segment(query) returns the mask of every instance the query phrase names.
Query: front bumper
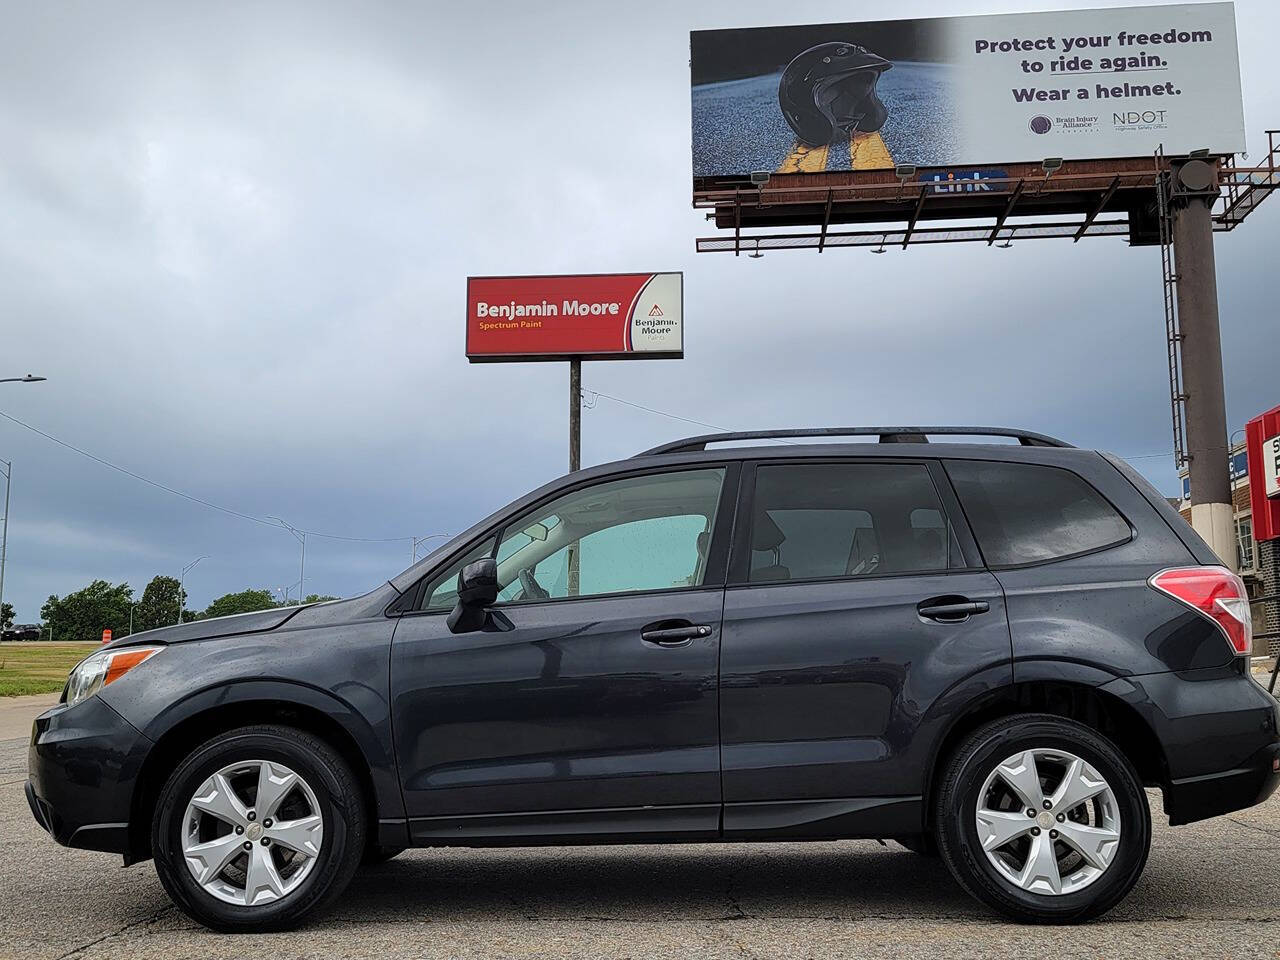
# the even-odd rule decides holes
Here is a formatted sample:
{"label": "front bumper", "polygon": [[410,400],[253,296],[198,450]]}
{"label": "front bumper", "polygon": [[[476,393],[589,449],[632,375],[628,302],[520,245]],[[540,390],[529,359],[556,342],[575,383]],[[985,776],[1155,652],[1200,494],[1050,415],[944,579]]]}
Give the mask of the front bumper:
{"label": "front bumper", "polygon": [[142,762],[152,743],[96,695],[72,708],[60,703],[35,719],[28,757],[28,779],[25,790],[31,812],[39,824],[61,845],[128,855],[130,807]]}

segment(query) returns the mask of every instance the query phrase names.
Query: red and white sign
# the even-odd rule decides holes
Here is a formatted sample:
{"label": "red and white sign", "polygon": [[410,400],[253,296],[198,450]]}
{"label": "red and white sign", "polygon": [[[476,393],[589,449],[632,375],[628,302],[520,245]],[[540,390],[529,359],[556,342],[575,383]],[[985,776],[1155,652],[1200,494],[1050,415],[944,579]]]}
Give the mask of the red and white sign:
{"label": "red and white sign", "polygon": [[678,273],[660,273],[468,278],[466,353],[471,362],[583,359],[647,359],[680,358],[683,354],[683,275]]}
{"label": "red and white sign", "polygon": [[1246,423],[1246,439],[1253,531],[1255,539],[1260,541],[1280,538],[1280,405]]}

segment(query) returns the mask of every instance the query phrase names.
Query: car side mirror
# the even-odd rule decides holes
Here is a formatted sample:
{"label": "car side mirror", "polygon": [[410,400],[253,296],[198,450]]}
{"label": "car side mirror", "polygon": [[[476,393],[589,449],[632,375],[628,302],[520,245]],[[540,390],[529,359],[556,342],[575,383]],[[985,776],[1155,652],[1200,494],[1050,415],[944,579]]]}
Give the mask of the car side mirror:
{"label": "car side mirror", "polygon": [[457,595],[459,600],[445,622],[452,633],[472,632],[483,628],[487,618],[487,608],[496,602],[498,593],[497,564],[493,558],[483,558],[465,565],[459,573]]}

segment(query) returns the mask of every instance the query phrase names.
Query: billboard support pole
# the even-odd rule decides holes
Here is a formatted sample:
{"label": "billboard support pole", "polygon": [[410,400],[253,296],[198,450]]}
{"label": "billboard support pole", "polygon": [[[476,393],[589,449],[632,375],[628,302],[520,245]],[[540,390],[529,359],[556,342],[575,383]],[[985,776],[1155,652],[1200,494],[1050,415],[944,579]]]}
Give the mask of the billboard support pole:
{"label": "billboard support pole", "polygon": [[1214,166],[1200,158],[1174,162],[1172,170],[1172,236],[1176,276],[1176,295],[1181,341],[1182,380],[1185,399],[1186,437],[1192,525],[1231,570],[1238,568],[1228,453],[1228,441],[1213,235],[1212,207],[1218,195],[1218,173]]}

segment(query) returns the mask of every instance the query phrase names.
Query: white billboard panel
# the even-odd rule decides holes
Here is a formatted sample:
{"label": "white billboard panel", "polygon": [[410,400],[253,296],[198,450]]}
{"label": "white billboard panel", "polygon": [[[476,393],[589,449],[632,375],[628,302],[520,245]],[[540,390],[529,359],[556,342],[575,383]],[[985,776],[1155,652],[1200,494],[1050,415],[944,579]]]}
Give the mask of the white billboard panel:
{"label": "white billboard panel", "polygon": [[702,31],[692,33],[694,177],[733,176],[764,170],[781,173],[847,169],[879,169],[901,164],[940,166],[1027,162],[1055,156],[1073,159],[1144,156],[1161,146],[1172,155],[1207,147],[1213,153],[1243,152],[1245,146],[1234,6],[1221,2],[982,16]]}

